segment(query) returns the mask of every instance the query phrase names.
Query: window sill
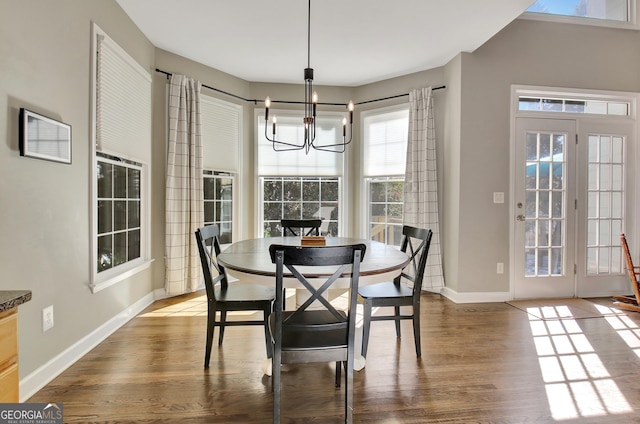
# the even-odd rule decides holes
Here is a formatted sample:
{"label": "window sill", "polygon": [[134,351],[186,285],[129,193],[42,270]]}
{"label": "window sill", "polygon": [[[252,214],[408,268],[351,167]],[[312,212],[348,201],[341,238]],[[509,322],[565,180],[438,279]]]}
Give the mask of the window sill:
{"label": "window sill", "polygon": [[129,278],[138,273],[149,268],[154,260],[152,259],[148,259],[118,274],[101,281],[93,282],[90,286],[91,290],[94,294],[115,284],[119,282]]}

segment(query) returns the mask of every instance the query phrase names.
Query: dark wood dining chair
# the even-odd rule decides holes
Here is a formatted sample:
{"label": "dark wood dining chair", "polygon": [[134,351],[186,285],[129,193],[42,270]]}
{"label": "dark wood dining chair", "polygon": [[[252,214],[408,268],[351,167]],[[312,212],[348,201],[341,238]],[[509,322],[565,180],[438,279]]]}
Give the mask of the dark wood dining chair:
{"label": "dark wood dining chair", "polygon": [[[219,327],[219,337],[218,346],[222,345],[225,327],[229,326],[250,325],[260,325],[264,326],[266,349],[268,358],[272,358],[272,346],[268,326],[268,320],[275,298],[275,289],[271,286],[256,284],[248,284],[240,281],[229,283],[225,269],[215,260],[220,253],[219,232],[219,227],[215,224],[199,228],[195,233],[203,271],[208,303],[206,347],[204,365],[205,369],[209,367],[214,331],[215,327]],[[263,320],[233,320],[227,321],[227,313],[235,311],[263,311]],[[216,314],[219,310],[221,319],[216,320]],[[216,277],[212,276],[215,269]]]}
{"label": "dark wood dining chair", "polygon": [[283,236],[309,236],[311,235],[320,236],[320,228],[322,223],[322,219],[281,219],[281,225]]}
{"label": "dark wood dining chair", "polygon": [[[420,324],[420,298],[423,278],[427,260],[432,234],[432,230],[416,228],[404,225],[402,230],[403,236],[401,250],[409,255],[410,261],[403,269],[400,275],[392,281],[373,284],[360,287],[358,293],[364,306],[363,325],[362,356],[366,357],[369,339],[371,321],[394,320],[397,338],[401,337],[400,321],[409,319],[413,320],[413,328],[415,345],[417,357],[421,357]],[[394,307],[394,315],[372,315],[373,307]],[[401,314],[401,307],[411,307],[411,314]],[[411,287],[404,281],[411,282]]]}
{"label": "dark wood dining chair", "polygon": [[[345,366],[345,423],[351,423],[353,419],[353,399],[354,343],[360,263],[364,256],[366,248],[364,244],[343,246],[303,247],[296,246],[270,245],[271,261],[276,264],[276,298],[273,312],[270,318],[270,326],[273,345],[272,376],[272,387],[274,395],[273,423],[279,423],[281,415],[280,407],[281,387],[281,364],[321,362],[336,362],[335,386],[340,387],[342,366]],[[283,284],[286,272],[288,278],[294,278],[309,291],[309,298],[292,311],[283,311]],[[350,272],[347,311],[337,310],[323,295],[342,274]],[[337,270],[323,282],[314,281],[313,285],[306,279],[310,272],[317,281],[317,270],[318,266],[336,266]],[[314,306],[312,310],[307,309],[313,302]],[[298,267],[307,267],[303,271]]]}
{"label": "dark wood dining chair", "polygon": [[626,238],[624,233],[620,235],[621,243],[625,257],[627,270],[631,285],[632,292],[631,294],[617,295],[612,296],[614,300],[614,305],[620,308],[636,312],[640,312],[640,282],[637,280],[640,276],[640,266],[634,264]]}

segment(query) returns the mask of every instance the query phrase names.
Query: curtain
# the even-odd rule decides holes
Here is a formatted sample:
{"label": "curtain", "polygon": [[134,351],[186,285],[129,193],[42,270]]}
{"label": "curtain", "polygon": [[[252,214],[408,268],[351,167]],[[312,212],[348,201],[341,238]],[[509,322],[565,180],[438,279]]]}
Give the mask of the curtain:
{"label": "curtain", "polygon": [[433,233],[423,283],[423,290],[438,292],[444,287],[439,229],[435,132],[435,123],[433,109],[432,89],[430,87],[411,91],[409,95],[410,108],[409,113],[409,124],[404,191],[404,212],[403,220],[404,224],[421,228],[431,229]]}
{"label": "curtain", "polygon": [[165,214],[166,223],[165,234],[165,250],[166,260],[165,289],[168,294],[173,295],[194,291],[201,286],[202,272],[194,232],[203,225],[203,189],[200,102],[201,83],[183,75],[172,75],[169,88],[169,130],[167,156]]}

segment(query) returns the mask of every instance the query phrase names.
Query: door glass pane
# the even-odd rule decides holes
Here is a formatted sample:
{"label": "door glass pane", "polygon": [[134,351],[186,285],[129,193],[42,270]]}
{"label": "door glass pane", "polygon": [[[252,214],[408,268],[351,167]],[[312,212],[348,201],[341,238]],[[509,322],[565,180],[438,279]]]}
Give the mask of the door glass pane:
{"label": "door glass pane", "polygon": [[526,138],[526,161],[534,161],[538,159],[538,133],[527,133]]}
{"label": "door glass pane", "polygon": [[622,163],[623,161],[623,141],[622,137],[617,136],[613,136],[615,137],[612,137],[612,162],[615,163]]}
{"label": "door glass pane", "polygon": [[598,221],[596,220],[588,220],[587,225],[587,244],[590,245],[596,245],[597,243],[598,225]]}
{"label": "door glass pane", "polygon": [[587,201],[588,222],[587,229],[587,275],[606,274],[620,274],[622,266],[618,236],[624,227],[623,216],[624,207],[623,194],[624,156],[624,137],[613,135],[590,134],[588,138],[588,162],[587,186],[588,190]]}
{"label": "door glass pane", "polygon": [[560,133],[528,133],[526,143],[526,154],[525,219],[525,276],[558,276],[564,273],[564,253],[565,245],[563,232],[566,203],[566,165],[565,160],[566,134]]}
{"label": "door glass pane", "polygon": [[562,248],[552,248],[551,251],[551,263],[550,261],[551,274],[555,276],[559,276],[563,274],[562,264],[563,264],[562,252]]}

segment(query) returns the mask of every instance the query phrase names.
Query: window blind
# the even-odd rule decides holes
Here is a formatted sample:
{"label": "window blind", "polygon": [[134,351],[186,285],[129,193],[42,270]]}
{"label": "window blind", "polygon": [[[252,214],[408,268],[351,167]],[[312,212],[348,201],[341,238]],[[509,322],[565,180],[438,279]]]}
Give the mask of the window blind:
{"label": "window blind", "polygon": [[201,95],[201,118],[203,153],[203,169],[235,172],[239,171],[239,150],[241,135],[241,122],[242,110],[241,106],[208,96]]}
{"label": "window blind", "polygon": [[408,106],[398,110],[380,112],[376,111],[368,113],[363,119],[363,172],[365,177],[401,175],[405,174],[409,113]]}
{"label": "window blind", "polygon": [[[271,142],[265,138],[264,114],[257,114],[258,164],[258,174],[265,176],[342,176],[344,154],[321,151],[312,149],[307,155],[304,150],[286,151],[275,152]],[[301,145],[304,139],[303,115],[280,111],[272,111],[277,117],[277,139]],[[316,123],[316,140],[319,145],[335,144],[342,141],[342,116],[326,115],[322,118],[318,117]]]}
{"label": "window blind", "polygon": [[101,152],[124,157],[145,163],[150,163],[151,157],[151,76],[106,34],[97,29],[96,33],[97,41],[96,128],[96,149]]}

